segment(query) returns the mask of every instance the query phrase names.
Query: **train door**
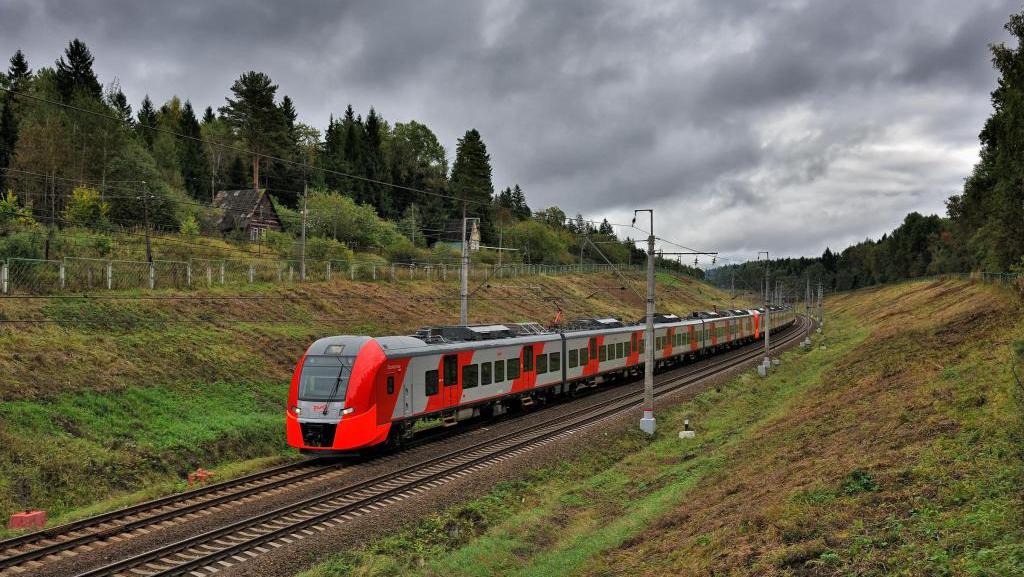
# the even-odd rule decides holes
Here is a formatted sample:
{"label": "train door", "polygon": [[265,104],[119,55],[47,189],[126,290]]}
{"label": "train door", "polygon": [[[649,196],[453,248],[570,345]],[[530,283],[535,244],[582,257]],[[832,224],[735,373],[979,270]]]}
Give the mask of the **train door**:
{"label": "train door", "polygon": [[459,384],[459,366],[457,353],[443,356],[442,363],[443,376],[442,374],[443,388],[442,392],[443,400],[443,406],[448,407],[458,404],[461,396],[461,387]]}
{"label": "train door", "polygon": [[413,392],[415,388],[415,372],[409,374],[409,384],[407,385],[403,384],[401,388],[401,396],[400,401],[402,409],[402,416],[407,417],[412,414]]}

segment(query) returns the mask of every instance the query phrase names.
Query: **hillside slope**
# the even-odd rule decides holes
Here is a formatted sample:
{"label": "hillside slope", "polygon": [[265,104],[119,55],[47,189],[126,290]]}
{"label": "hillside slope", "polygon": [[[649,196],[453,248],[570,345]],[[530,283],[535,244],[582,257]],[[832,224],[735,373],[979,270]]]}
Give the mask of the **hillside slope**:
{"label": "hillside slope", "polygon": [[[621,433],[573,461],[529,473],[486,496],[427,519],[398,534],[340,554],[306,575],[561,575],[800,575],[1024,575],[1024,452],[1024,391],[1010,374],[1010,345],[1022,347],[1021,304],[1009,291],[961,281],[904,284],[843,295],[830,300],[824,340],[816,335],[815,349],[785,353],[781,367],[763,381],[750,372],[659,415],[659,435],[652,444],[633,431]],[[690,442],[675,437],[685,417],[695,423],[698,437]]]}
{"label": "hillside slope", "polygon": [[[35,323],[0,323],[0,457],[0,515],[26,507],[46,508],[57,514],[111,495],[174,477],[200,465],[208,467],[236,460],[285,454],[281,416],[293,365],[310,342],[329,334],[403,334],[427,324],[458,322],[458,284],[417,281],[380,283],[339,281],[288,286],[254,286],[241,293],[228,291],[135,293],[92,297],[26,299],[0,298],[0,320],[33,319]],[[533,276],[494,281],[478,286],[471,305],[471,322],[551,321],[561,307],[566,318],[588,315],[613,315],[633,319],[642,313],[643,279],[590,274],[574,276]],[[680,313],[730,304],[726,294],[690,278],[661,275],[659,279],[659,308]]]}

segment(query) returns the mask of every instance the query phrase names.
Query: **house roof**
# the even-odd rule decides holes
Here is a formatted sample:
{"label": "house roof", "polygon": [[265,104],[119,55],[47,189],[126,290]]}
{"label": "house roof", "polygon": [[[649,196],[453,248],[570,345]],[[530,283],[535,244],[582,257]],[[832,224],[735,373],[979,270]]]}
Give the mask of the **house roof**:
{"label": "house roof", "polygon": [[[261,201],[266,192],[262,190],[250,189],[234,190],[218,191],[213,200],[214,208],[222,209],[222,213],[216,221],[218,228],[223,231],[235,229],[245,229],[257,209],[261,207]],[[271,214],[262,214],[260,218],[267,218],[272,215],[275,220],[281,222],[271,201],[267,205]]]}

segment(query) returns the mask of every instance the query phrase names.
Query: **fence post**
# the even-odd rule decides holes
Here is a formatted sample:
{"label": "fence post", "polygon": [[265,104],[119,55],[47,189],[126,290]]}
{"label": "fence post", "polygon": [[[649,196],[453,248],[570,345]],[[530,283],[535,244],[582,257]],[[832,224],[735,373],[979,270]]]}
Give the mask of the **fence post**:
{"label": "fence post", "polygon": [[248,268],[248,281],[251,285],[254,281],[254,267],[251,263]]}
{"label": "fence post", "polygon": [[152,290],[155,288],[155,263],[150,262],[149,265],[149,289]]}
{"label": "fence post", "polygon": [[212,269],[210,265],[208,264],[206,268],[206,272],[207,280],[208,287],[212,287]]}
{"label": "fence post", "polygon": [[447,280],[447,267],[445,263],[442,263],[442,280],[445,281]]}
{"label": "fence post", "polygon": [[191,288],[191,281],[192,277],[191,268],[191,257],[186,264],[186,284],[188,288]]}
{"label": "fence post", "polygon": [[221,261],[220,266],[220,284],[223,285],[225,284],[225,265],[224,261]]}
{"label": "fence post", "polygon": [[390,279],[393,283],[396,279],[395,278],[395,266],[393,262],[390,267]]}
{"label": "fence post", "polygon": [[5,261],[0,269],[0,287],[2,287],[2,294],[8,294],[9,290],[9,266],[7,261]]}
{"label": "fence post", "polygon": [[293,267],[290,263],[288,267],[289,273],[288,278],[289,282],[293,282],[294,271]]}
{"label": "fence post", "polygon": [[350,263],[349,267],[350,271],[350,279],[354,281],[355,279],[355,263]]}
{"label": "fence post", "polygon": [[112,261],[108,261],[106,268],[106,284],[108,290],[112,290]]}
{"label": "fence post", "polygon": [[66,283],[66,270],[65,261],[61,259],[59,266],[59,285],[61,290],[65,289]]}
{"label": "fence post", "polygon": [[331,261],[327,261],[326,264],[326,280],[329,281],[331,280]]}
{"label": "fence post", "polygon": [[372,280],[376,281],[377,280],[376,269],[376,264],[372,265]]}

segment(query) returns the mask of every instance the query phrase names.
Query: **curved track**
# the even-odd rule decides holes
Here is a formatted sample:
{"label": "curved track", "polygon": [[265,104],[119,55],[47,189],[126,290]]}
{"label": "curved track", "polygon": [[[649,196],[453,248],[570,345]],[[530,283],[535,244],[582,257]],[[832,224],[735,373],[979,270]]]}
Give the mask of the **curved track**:
{"label": "curved track", "polygon": [[[396,502],[465,476],[490,465],[510,458],[637,407],[641,403],[642,392],[634,390],[556,417],[381,475],[263,513],[82,573],[78,577],[125,576],[142,577],[190,574],[200,576],[237,564]],[[748,345],[699,364],[676,371],[656,385],[655,394],[659,397],[684,389],[720,372],[743,365],[762,356],[758,345]],[[779,331],[778,349],[792,346],[804,336],[808,320],[800,316],[793,327]]]}

